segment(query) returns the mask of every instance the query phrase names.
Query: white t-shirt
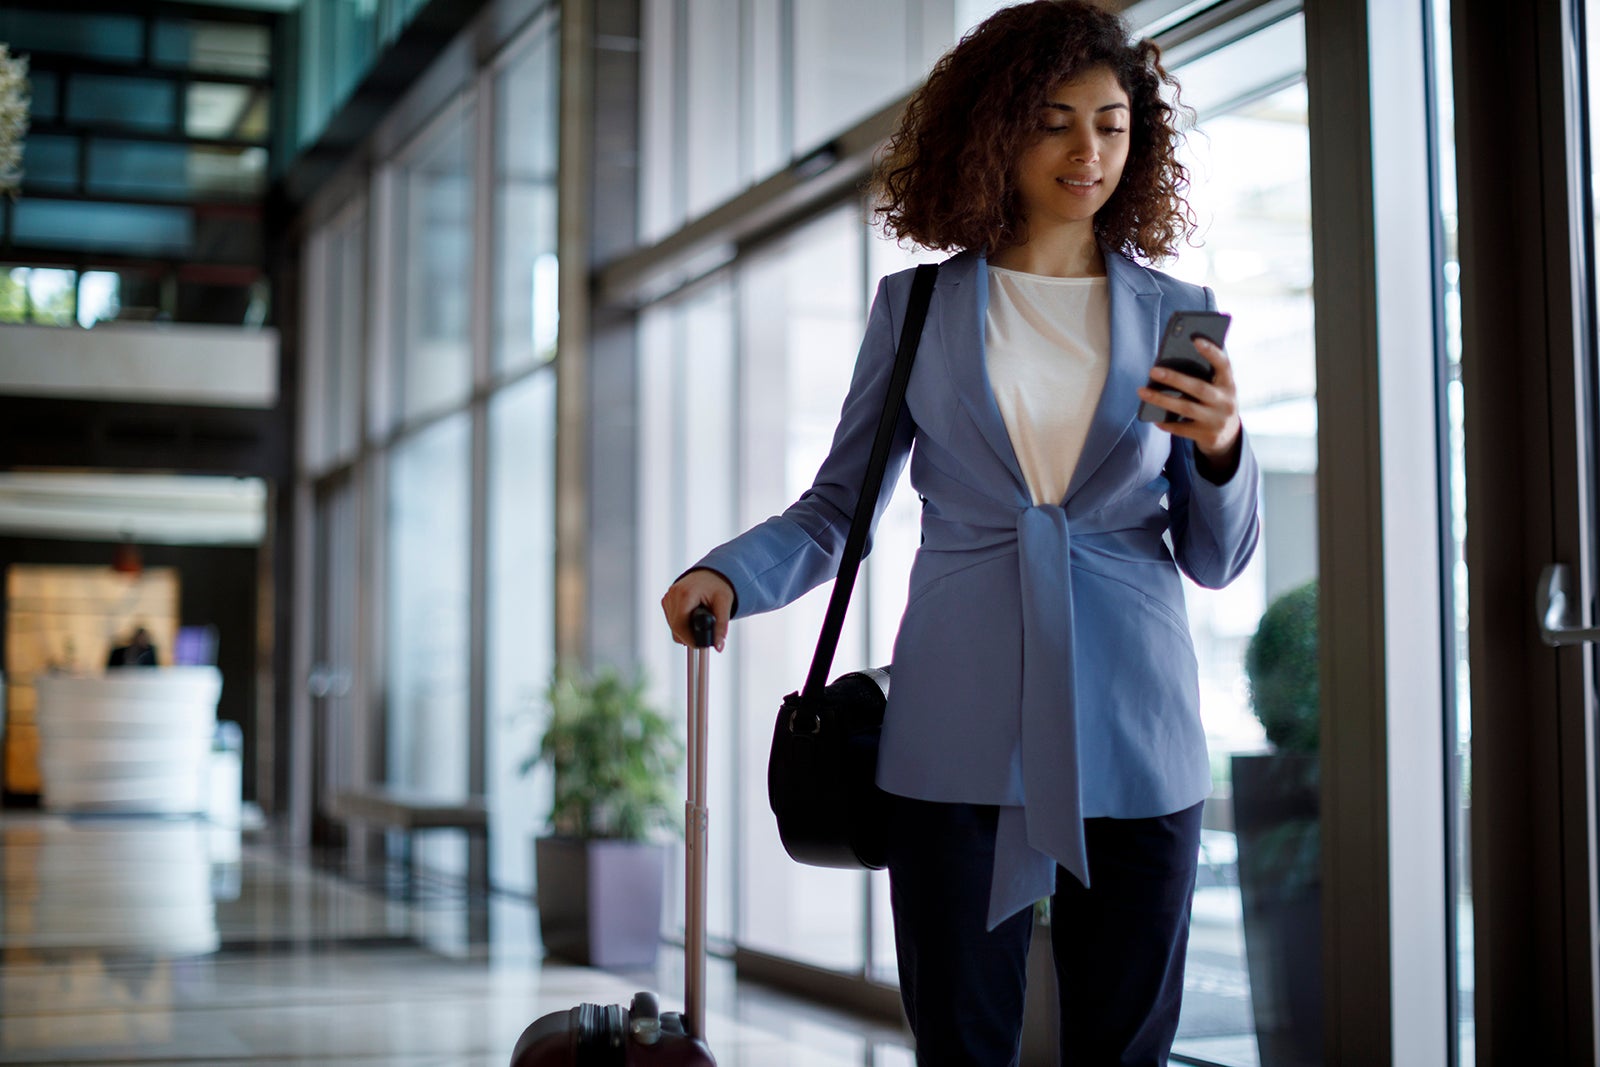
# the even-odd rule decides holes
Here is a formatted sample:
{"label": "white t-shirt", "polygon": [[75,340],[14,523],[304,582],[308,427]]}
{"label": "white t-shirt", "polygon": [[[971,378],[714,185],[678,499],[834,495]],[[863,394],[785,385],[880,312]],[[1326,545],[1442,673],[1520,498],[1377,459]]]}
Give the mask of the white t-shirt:
{"label": "white t-shirt", "polygon": [[985,334],[987,372],[993,393],[1035,504],[1060,504],[1065,497],[1108,373],[1110,358],[1110,310],[1106,278],[1055,278],[988,266],[989,296]]}

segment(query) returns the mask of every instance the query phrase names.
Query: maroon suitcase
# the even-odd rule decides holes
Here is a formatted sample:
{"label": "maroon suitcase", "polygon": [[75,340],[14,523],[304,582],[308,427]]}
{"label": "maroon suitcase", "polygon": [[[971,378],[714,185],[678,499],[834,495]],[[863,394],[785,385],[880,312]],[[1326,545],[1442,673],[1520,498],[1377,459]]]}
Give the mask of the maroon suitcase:
{"label": "maroon suitcase", "polygon": [[715,1067],[715,1061],[704,1039],[706,860],[707,813],[705,776],[707,712],[707,677],[715,620],[710,610],[697,608],[690,619],[696,646],[689,650],[688,796],[685,833],[686,853],[685,1012],[661,1015],[656,995],[645,991],[635,995],[630,1006],[585,1004],[540,1017],[523,1032],[512,1055],[511,1067]]}

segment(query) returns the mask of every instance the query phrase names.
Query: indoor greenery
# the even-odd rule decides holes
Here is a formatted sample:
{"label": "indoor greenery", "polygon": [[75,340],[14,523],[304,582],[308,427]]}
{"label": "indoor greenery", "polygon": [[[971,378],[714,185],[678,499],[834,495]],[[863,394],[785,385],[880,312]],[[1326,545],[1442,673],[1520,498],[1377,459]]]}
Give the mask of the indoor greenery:
{"label": "indoor greenery", "polygon": [[1267,608],[1247,649],[1245,661],[1252,705],[1265,730],[1267,738],[1279,752],[1316,753],[1319,746],[1318,584],[1315,579],[1282,595]]}
{"label": "indoor greenery", "polygon": [[676,809],[671,784],[684,752],[673,723],[649,702],[643,678],[629,680],[612,667],[587,674],[558,667],[544,695],[550,716],[537,751],[521,764],[523,774],[547,760],[553,769],[554,797],[549,826],[555,834],[568,837],[643,840],[656,828],[674,824]]}

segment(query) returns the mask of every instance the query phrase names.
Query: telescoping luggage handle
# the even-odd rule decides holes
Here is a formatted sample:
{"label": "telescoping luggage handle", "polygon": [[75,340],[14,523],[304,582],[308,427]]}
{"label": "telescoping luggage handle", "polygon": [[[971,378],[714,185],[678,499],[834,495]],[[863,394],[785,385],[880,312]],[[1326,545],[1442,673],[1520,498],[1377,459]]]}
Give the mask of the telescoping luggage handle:
{"label": "telescoping luggage handle", "polygon": [[685,1031],[692,1037],[704,1038],[706,974],[706,879],[708,811],[706,805],[706,734],[708,718],[708,676],[710,647],[714,641],[716,618],[711,610],[701,605],[693,610],[689,619],[693,644],[688,651],[688,792],[685,827],[686,857],[685,1003]]}

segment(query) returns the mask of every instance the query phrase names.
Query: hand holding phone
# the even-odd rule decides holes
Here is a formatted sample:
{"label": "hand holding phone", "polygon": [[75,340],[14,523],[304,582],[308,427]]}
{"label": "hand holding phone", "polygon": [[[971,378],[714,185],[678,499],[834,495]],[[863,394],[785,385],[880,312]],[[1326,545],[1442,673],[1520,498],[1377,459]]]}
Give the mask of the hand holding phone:
{"label": "hand holding phone", "polygon": [[[1163,332],[1155,365],[1208,382],[1213,380],[1215,368],[1195,347],[1193,338],[1202,337],[1223,348],[1231,315],[1212,311],[1177,311],[1171,316]],[[1138,419],[1148,422],[1183,422],[1183,417],[1143,400],[1138,413]],[[1169,396],[1188,397],[1177,389],[1151,381],[1147,387]]]}

